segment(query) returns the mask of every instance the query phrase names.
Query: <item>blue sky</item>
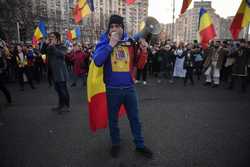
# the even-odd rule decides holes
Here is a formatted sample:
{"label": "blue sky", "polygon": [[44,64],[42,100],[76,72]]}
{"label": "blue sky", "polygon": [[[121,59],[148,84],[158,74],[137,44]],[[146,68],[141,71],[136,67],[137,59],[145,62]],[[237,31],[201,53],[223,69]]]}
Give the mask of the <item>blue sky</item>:
{"label": "blue sky", "polygon": [[[173,0],[149,0],[149,16],[153,16],[153,17],[157,18],[158,21],[162,23],[171,23],[172,21],[172,14]],[[232,16],[234,16],[235,15],[237,11],[239,6],[240,6],[241,0],[211,0],[212,2],[212,6],[216,11],[216,13],[223,17]],[[177,18],[179,14],[181,9],[182,3],[183,0],[175,0],[176,2],[176,10],[175,15]],[[193,3],[192,3],[189,8],[191,8],[193,7]],[[196,0],[192,0],[194,1]]]}

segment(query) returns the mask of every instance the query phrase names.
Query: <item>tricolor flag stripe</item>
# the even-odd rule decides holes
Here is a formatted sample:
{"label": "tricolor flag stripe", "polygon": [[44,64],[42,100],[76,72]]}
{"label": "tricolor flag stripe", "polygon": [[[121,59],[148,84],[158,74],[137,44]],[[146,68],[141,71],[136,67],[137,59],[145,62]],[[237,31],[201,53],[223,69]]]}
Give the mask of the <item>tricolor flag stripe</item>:
{"label": "tricolor flag stripe", "polygon": [[246,27],[250,22],[250,1],[248,0],[242,0],[241,4],[235,16],[233,21],[232,22],[230,29],[233,39],[237,39],[240,32],[242,28]]}
{"label": "tricolor flag stripe", "polygon": [[199,27],[200,41],[201,42],[203,47],[206,47],[210,40],[212,40],[216,35],[216,33],[213,25],[212,20],[207,11],[203,8],[201,8],[200,11]]}
{"label": "tricolor flag stripe", "polygon": [[92,12],[94,11],[94,5],[93,0],[79,0],[76,5],[74,9],[74,18],[76,23],[78,23],[82,20],[81,19],[88,15]]}
{"label": "tricolor flag stripe", "polygon": [[185,13],[192,1],[193,0],[183,0],[183,2],[181,10],[181,14]]}
{"label": "tricolor flag stripe", "polygon": [[136,0],[126,0],[126,3],[129,5],[133,4],[135,1]]}

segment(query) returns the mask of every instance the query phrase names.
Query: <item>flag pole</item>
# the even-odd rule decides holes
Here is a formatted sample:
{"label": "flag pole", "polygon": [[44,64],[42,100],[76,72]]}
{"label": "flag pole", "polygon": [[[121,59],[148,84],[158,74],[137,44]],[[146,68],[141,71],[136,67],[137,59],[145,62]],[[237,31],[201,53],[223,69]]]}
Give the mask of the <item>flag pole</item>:
{"label": "flag pole", "polygon": [[20,42],[20,25],[18,21],[17,22],[16,24],[17,28],[17,40],[19,44]]}
{"label": "flag pole", "polygon": [[172,27],[172,43],[174,40],[174,29],[175,15],[175,0],[173,0],[173,14]]}

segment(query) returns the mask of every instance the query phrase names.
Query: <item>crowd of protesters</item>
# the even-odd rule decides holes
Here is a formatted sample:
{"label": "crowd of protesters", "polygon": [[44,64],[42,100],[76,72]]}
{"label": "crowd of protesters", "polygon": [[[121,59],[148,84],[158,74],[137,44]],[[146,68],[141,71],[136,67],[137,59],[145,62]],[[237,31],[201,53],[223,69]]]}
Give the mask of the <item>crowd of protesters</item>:
{"label": "crowd of protesters", "polygon": [[[204,49],[196,42],[190,43],[181,42],[177,44],[170,41],[166,41],[162,43],[157,43],[148,48],[148,52],[147,63],[143,66],[137,67],[135,74],[135,83],[141,83],[145,85],[148,83],[148,75],[156,77],[159,84],[165,80],[172,84],[174,83],[175,78],[183,78],[183,85],[186,86],[190,81],[190,85],[194,85],[196,81],[204,80],[204,86],[210,86],[214,88],[221,86],[230,90],[235,88],[237,84],[235,83],[240,83],[240,88],[241,92],[246,92],[250,79],[250,42],[243,39],[236,41],[213,41],[209,44],[208,48]],[[48,81],[50,87],[53,84],[51,70],[48,66],[48,56],[42,52],[43,42],[34,48],[32,45],[20,44],[7,44],[1,39],[0,46],[1,51],[0,62],[0,75],[1,80],[0,84],[1,90],[5,95],[8,103],[12,102],[10,91],[6,88],[6,83],[11,82],[17,82],[19,85],[20,91],[24,91],[26,89],[24,85],[27,81],[31,89],[36,89],[41,81]],[[72,46],[68,47],[65,61],[67,68],[71,75],[70,87],[76,87],[79,79],[81,80],[81,84],[85,85],[87,76],[88,68],[91,56],[95,46],[77,42],[72,44]]]}
{"label": "crowd of protesters", "polygon": [[170,83],[174,83],[174,77],[183,78],[183,83],[185,87],[189,80],[192,85],[196,84],[194,76],[197,76],[197,80],[203,79],[203,73],[205,77],[204,82],[204,86],[210,86],[214,88],[218,87],[220,85],[229,89],[235,89],[235,83],[240,83],[242,92],[247,92],[247,85],[250,81],[250,42],[243,39],[236,41],[213,41],[209,44],[208,48],[204,49],[198,44],[196,42],[192,43],[186,43],[181,42],[177,45],[174,43],[168,41],[160,44],[160,43],[153,46],[148,50],[148,59],[146,64],[143,69],[138,69],[135,82],[138,83],[147,84],[147,75],[154,75],[157,79],[158,83],[162,83],[163,79],[167,79]]}
{"label": "crowd of protesters", "polygon": [[[11,92],[8,88],[8,83],[18,83],[20,91],[25,91],[26,87],[25,86],[27,82],[31,89],[39,88],[40,81],[41,82],[47,81],[49,86],[52,86],[54,83],[52,76],[51,66],[48,65],[48,56],[43,48],[46,44],[45,40],[40,43],[40,45],[33,47],[29,44],[8,44],[2,40],[0,42],[0,89],[4,94],[8,103],[10,104],[12,103]],[[72,87],[76,86],[78,78],[82,78],[83,84],[86,85],[86,77],[88,69],[89,61],[93,50],[93,46],[82,43],[73,43],[72,46],[67,47],[67,53],[64,60],[67,68],[71,75],[70,79]]]}

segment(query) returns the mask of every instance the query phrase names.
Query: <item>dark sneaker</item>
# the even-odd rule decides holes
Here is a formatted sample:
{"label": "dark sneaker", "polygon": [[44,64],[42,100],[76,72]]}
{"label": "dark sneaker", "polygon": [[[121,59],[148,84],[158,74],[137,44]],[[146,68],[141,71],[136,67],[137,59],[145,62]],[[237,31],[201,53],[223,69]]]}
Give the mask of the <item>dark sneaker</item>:
{"label": "dark sneaker", "polygon": [[76,85],[76,83],[72,83],[71,86],[71,87],[75,87]]}
{"label": "dark sneaker", "polygon": [[63,107],[57,106],[52,108],[51,107],[51,111],[57,111],[61,109]]}
{"label": "dark sneaker", "polygon": [[113,158],[117,158],[119,156],[120,150],[120,145],[115,145],[111,147],[110,154]]}
{"label": "dark sneaker", "polygon": [[140,153],[141,155],[147,158],[152,159],[153,157],[153,153],[150,149],[145,146],[146,147],[140,148],[136,148],[136,152]]}
{"label": "dark sneaker", "polygon": [[70,112],[70,111],[69,107],[65,106],[63,107],[61,107],[58,111],[57,109],[58,114],[62,114],[64,112]]}
{"label": "dark sneaker", "polygon": [[211,83],[210,82],[206,82],[202,85],[207,86],[211,86]]}
{"label": "dark sneaker", "polygon": [[216,88],[220,85],[216,84],[215,84],[211,87],[214,88]]}

